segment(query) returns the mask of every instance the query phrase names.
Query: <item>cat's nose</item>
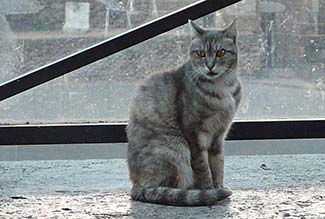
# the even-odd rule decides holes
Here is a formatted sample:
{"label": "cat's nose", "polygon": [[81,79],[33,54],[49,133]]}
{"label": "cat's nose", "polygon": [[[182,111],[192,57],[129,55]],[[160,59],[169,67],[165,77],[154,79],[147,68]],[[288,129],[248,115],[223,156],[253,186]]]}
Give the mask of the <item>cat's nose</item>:
{"label": "cat's nose", "polygon": [[208,68],[211,72],[215,64],[215,58],[211,56],[206,56],[205,63],[207,68]]}
{"label": "cat's nose", "polygon": [[214,65],[214,60],[213,59],[209,59],[207,56],[206,62],[207,63],[205,63],[207,68],[211,71],[213,69]]}
{"label": "cat's nose", "polygon": [[208,63],[206,66],[211,72],[214,66],[213,64],[208,65]]}

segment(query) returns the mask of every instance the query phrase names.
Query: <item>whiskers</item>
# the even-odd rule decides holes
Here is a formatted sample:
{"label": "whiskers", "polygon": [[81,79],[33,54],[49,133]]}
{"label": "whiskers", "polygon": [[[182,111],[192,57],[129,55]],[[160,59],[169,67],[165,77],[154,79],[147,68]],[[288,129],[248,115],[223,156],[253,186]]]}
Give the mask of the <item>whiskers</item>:
{"label": "whiskers", "polygon": [[225,66],[226,68],[225,72],[226,71],[228,73],[235,73],[237,68],[236,62],[230,62]]}
{"label": "whiskers", "polygon": [[204,76],[204,73],[202,71],[199,71],[195,72],[196,73],[190,75],[191,82],[195,85],[197,85],[198,80],[203,76]]}
{"label": "whiskers", "polygon": [[229,63],[225,66],[225,68],[224,72],[228,74],[231,73],[236,73],[236,67],[235,67],[233,62]]}
{"label": "whiskers", "polygon": [[226,68],[224,72],[227,74],[234,73],[235,71],[231,68]]}

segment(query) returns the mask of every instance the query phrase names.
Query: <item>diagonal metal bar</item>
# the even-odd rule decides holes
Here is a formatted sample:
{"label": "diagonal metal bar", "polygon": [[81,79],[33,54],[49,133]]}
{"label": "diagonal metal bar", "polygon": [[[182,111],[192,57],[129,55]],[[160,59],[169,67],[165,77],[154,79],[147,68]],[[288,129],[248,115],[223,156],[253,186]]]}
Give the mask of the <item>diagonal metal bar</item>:
{"label": "diagonal metal bar", "polygon": [[196,19],[223,8],[238,2],[242,0],[202,0],[179,10],[150,22],[124,33],[109,39],[83,50],[35,70],[27,73],[2,84],[0,84],[0,101],[1,101],[20,93],[75,70],[106,57],[156,36],[170,30],[185,24],[190,19]]}

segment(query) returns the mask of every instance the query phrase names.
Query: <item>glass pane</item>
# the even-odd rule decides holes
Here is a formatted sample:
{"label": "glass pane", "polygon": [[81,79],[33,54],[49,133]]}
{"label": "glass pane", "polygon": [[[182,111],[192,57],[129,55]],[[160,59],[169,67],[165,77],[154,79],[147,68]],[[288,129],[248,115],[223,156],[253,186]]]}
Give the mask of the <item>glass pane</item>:
{"label": "glass pane", "polygon": [[237,10],[230,9],[224,10],[225,14],[233,12],[239,16],[240,26],[239,24],[241,54],[240,69],[242,79],[244,83],[245,94],[238,114],[236,119],[268,119],[317,118],[324,117],[325,92],[324,94],[325,46],[324,23],[325,1],[319,1],[293,0],[261,1],[247,0],[245,3],[237,5]]}
{"label": "glass pane", "polygon": [[92,1],[88,0],[83,2],[70,0],[57,1],[45,0],[0,0],[0,67],[0,83],[24,73],[42,66],[108,38],[175,10],[197,1],[198,0],[179,0],[175,1],[169,0],[162,1],[144,0],[102,0]]}
{"label": "glass pane", "polygon": [[[284,119],[317,118],[324,116],[325,98],[325,80],[324,76],[325,64],[325,27],[323,21],[325,10],[323,1],[289,0],[267,1],[246,0],[232,6],[202,18],[196,22],[206,27],[224,27],[232,21],[234,17],[238,17],[238,42],[240,50],[239,70],[241,79],[243,83],[244,94],[235,120],[260,119]],[[190,40],[189,29],[186,25],[140,44],[34,89],[0,103],[0,123],[48,123],[118,121],[127,121],[127,113],[128,105],[138,84],[151,75],[171,69],[184,63],[188,55],[188,49]]]}

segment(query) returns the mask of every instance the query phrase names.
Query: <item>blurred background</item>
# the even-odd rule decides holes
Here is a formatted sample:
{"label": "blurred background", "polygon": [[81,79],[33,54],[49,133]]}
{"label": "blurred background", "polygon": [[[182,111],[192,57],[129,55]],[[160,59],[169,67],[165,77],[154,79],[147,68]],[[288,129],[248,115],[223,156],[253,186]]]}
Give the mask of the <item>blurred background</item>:
{"label": "blurred background", "polygon": [[[240,54],[240,74],[244,88],[244,96],[236,120],[253,120],[319,118],[324,116],[325,96],[325,0],[244,0],[239,3],[199,19],[198,23],[206,27],[222,28],[238,16],[238,27]],[[190,37],[188,25],[178,28],[54,80],[4,101],[0,102],[0,124],[76,123],[91,122],[120,122],[127,121],[128,105],[138,84],[151,75],[174,68],[182,64],[187,57]],[[195,0],[33,0],[0,0],[0,83],[1,83],[93,45],[99,42],[196,2]]]}

